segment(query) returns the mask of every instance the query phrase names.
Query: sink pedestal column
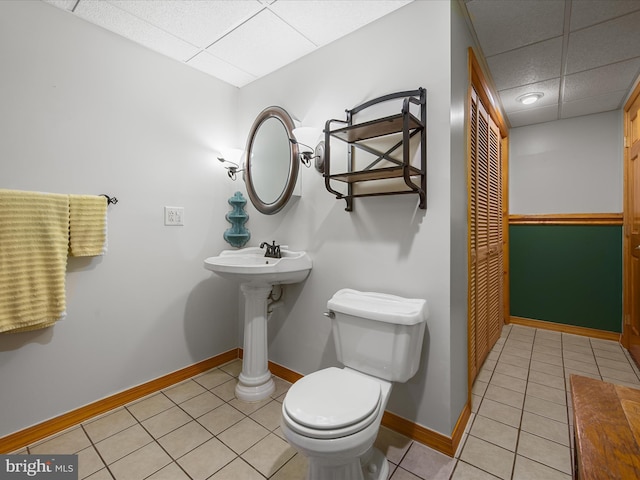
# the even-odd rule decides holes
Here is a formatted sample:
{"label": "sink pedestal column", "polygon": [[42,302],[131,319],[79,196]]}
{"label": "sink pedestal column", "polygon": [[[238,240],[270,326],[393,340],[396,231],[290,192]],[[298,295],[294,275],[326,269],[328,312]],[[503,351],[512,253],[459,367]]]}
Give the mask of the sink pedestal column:
{"label": "sink pedestal column", "polygon": [[239,382],[236,387],[235,392],[238,399],[249,402],[256,402],[269,397],[275,390],[275,385],[268,369],[267,336],[267,300],[272,288],[270,285],[262,285],[242,284],[240,287],[245,298],[245,312],[243,354],[243,361],[242,372],[239,376]]}

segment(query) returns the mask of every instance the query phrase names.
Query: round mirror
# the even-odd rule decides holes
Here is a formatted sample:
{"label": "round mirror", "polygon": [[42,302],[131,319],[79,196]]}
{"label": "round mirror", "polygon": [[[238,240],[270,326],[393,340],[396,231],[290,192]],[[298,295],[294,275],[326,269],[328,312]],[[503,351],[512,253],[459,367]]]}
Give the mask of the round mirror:
{"label": "round mirror", "polygon": [[299,165],[298,156],[298,146],[290,141],[293,136],[294,125],[291,118],[285,110],[279,107],[269,107],[261,112],[255,120],[248,137],[246,150],[247,154],[245,169],[245,180],[249,198],[258,211],[265,214],[274,214],[281,210],[291,197],[297,178]]}

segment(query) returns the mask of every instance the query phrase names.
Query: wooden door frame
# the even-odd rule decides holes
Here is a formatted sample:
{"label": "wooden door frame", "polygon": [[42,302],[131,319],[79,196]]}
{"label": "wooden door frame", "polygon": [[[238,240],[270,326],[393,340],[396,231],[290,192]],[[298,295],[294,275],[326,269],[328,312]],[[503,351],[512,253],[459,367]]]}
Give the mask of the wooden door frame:
{"label": "wooden door frame", "polygon": [[[499,128],[501,138],[502,210],[503,249],[503,306],[505,323],[508,322],[510,310],[509,305],[509,273],[508,198],[508,165],[509,151],[508,128],[501,112],[492,100],[498,96],[488,83],[485,75],[472,47],[468,47],[468,60],[469,82],[465,115],[467,150],[466,155],[467,167],[470,163],[471,147],[470,123],[469,108],[470,110],[472,92],[474,88],[490,116]],[[470,331],[471,327],[470,296],[470,269],[471,255],[469,243],[470,233],[470,223],[468,219],[467,226],[468,278],[467,335],[468,399],[468,403],[471,408],[473,379],[471,373],[472,352]],[[470,178],[467,178],[467,199],[471,193]],[[470,209],[470,202],[467,201],[467,215],[469,220],[471,214]]]}
{"label": "wooden door frame", "polygon": [[628,204],[629,200],[628,190],[630,187],[628,179],[628,169],[630,142],[629,138],[631,133],[628,130],[629,111],[632,105],[640,95],[640,82],[638,82],[623,108],[623,130],[624,134],[623,153],[623,169],[624,173],[623,188],[623,295],[623,320],[621,341],[624,348],[629,350],[630,346],[630,328],[631,317],[630,313],[631,282],[629,264],[631,255],[629,238],[628,234],[631,220],[629,217],[630,213]]}

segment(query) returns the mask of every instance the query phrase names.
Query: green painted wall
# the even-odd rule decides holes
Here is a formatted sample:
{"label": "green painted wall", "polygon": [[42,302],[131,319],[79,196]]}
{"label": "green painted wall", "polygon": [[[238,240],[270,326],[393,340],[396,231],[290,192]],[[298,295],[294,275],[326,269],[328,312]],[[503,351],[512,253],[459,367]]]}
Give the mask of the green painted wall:
{"label": "green painted wall", "polygon": [[509,225],[510,271],[510,314],[514,316],[621,333],[622,325],[622,226],[614,225]]}

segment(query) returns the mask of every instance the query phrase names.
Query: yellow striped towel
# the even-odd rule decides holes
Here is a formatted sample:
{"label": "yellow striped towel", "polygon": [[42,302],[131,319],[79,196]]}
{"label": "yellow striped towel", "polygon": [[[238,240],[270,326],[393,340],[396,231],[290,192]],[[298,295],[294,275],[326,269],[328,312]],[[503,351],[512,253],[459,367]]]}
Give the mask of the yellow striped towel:
{"label": "yellow striped towel", "polygon": [[104,196],[84,195],[69,195],[70,215],[69,229],[70,249],[71,256],[91,256],[102,255],[106,253],[107,243],[107,200]]}
{"label": "yellow striped towel", "polygon": [[0,332],[15,332],[33,330],[50,326],[66,315],[65,278],[68,247],[69,205],[68,195],[27,192],[0,189]]}

